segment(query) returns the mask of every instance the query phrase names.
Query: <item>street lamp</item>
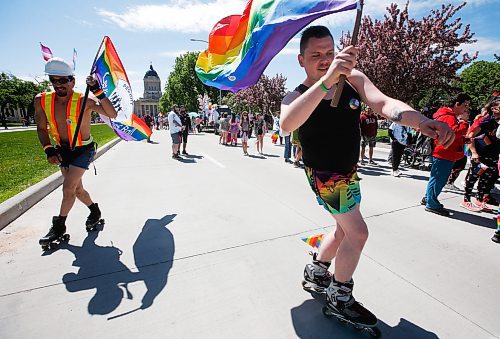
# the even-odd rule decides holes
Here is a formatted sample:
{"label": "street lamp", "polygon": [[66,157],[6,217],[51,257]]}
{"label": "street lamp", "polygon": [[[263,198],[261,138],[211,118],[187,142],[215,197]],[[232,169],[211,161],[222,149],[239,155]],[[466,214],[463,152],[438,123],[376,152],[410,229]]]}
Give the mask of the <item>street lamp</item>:
{"label": "street lamp", "polygon": [[[208,44],[209,42],[205,40],[199,39],[190,38],[189,40],[195,42],[203,42]],[[219,91],[219,108],[222,104],[222,93],[220,88]]]}

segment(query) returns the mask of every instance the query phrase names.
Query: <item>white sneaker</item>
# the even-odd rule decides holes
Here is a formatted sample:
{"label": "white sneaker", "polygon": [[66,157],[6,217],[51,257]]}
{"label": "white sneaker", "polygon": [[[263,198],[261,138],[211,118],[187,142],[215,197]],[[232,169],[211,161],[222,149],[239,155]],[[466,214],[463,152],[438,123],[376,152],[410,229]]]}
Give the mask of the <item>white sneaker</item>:
{"label": "white sneaker", "polygon": [[399,170],[396,170],[392,171],[392,176],[397,177],[401,176],[400,175],[400,174]]}

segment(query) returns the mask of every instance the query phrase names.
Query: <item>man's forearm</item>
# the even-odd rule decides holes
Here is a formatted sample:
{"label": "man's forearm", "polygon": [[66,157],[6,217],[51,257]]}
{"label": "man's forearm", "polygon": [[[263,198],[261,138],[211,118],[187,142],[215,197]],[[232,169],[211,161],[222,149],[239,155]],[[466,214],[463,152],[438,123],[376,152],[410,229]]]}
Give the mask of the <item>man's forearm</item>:
{"label": "man's forearm", "polygon": [[419,112],[415,110],[410,106],[400,101],[396,100],[392,100],[390,103],[385,105],[382,109],[382,114],[387,118],[392,121],[399,123],[399,124],[415,128],[419,128],[420,124],[424,121],[430,120]]}

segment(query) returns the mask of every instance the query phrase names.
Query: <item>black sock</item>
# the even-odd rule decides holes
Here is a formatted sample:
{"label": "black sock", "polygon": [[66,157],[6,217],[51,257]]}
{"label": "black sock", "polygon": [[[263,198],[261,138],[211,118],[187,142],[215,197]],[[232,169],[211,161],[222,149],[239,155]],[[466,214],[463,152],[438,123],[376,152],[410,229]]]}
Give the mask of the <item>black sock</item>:
{"label": "black sock", "polygon": [[67,216],[62,216],[60,214],[58,218],[64,223],[66,220]]}
{"label": "black sock", "polygon": [[92,203],[92,204],[88,206],[88,207],[91,211],[95,209],[97,207],[96,203]]}

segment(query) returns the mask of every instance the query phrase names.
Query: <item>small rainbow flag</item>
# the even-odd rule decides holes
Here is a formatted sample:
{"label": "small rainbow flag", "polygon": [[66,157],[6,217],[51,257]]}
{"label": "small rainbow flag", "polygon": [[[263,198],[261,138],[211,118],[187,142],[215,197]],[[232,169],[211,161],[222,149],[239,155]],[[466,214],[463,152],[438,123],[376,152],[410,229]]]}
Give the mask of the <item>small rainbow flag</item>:
{"label": "small rainbow flag", "polygon": [[113,105],[118,115],[114,120],[101,115],[101,118],[110,126],[121,139],[128,141],[138,141],[146,139],[152,134],[151,129],[147,126],[143,120],[136,116],[133,112],[134,105],[131,87],[125,70],[113,44],[109,37],[105,36],[93,67],[92,73],[95,74],[104,92]]}
{"label": "small rainbow flag", "polygon": [[320,245],[323,238],[324,234],[321,234],[317,235],[304,238],[302,238],[303,241],[314,248],[319,248]]}
{"label": "small rainbow flag", "polygon": [[355,9],[360,5],[358,0],[248,0],[242,15],[232,15],[224,18],[215,25],[209,36],[208,50],[199,54],[195,69],[200,80],[206,85],[234,92],[247,88],[256,83],[267,66],[275,55],[279,53],[298,32],[313,21],[328,14]]}
{"label": "small rainbow flag", "polygon": [[500,230],[500,206],[498,207],[497,218],[497,229]]}

